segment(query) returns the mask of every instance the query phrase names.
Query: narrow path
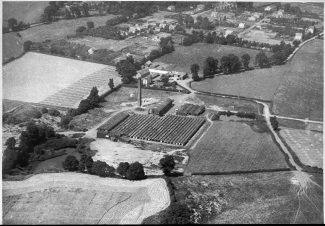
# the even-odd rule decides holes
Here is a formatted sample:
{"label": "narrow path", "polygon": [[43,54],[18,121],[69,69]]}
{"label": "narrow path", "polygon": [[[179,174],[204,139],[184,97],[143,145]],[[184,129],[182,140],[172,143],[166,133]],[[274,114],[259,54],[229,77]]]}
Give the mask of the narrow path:
{"label": "narrow path", "polygon": [[274,116],[278,118],[286,119],[291,120],[301,121],[307,123],[316,123],[323,124],[323,121],[317,121],[306,119],[302,119],[289,117],[276,115],[271,115],[269,116]]}
{"label": "narrow path", "polygon": [[278,135],[273,129],[272,125],[271,124],[270,118],[271,116],[268,105],[263,102],[257,101],[256,101],[257,103],[262,104],[264,108],[263,109],[263,116],[264,116],[267,123],[267,125],[274,136],[274,137],[276,141],[280,146],[283,151],[287,154],[289,158],[290,164],[296,168],[296,170],[301,171],[302,171],[302,169],[294,160],[291,154]]}

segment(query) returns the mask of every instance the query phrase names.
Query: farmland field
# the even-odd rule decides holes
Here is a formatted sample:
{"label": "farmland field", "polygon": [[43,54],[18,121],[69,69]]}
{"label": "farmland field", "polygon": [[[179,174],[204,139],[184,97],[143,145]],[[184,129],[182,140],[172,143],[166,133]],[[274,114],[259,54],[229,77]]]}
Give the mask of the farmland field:
{"label": "farmland field", "polygon": [[190,157],[187,171],[193,173],[219,173],[242,172],[286,169],[290,169],[286,162],[284,154],[282,153],[272,140],[271,136],[267,133],[255,133],[246,123],[217,121],[213,123],[213,124],[204,135],[197,145],[190,150]]}
{"label": "farmland field", "polygon": [[26,1],[22,2],[12,1],[4,1],[3,4],[3,21],[5,24],[5,26],[7,26],[6,21],[11,18],[15,18],[19,21],[23,21],[25,23],[35,23],[40,22],[41,16],[43,14],[45,7],[49,5],[49,1]]}
{"label": "farmland field", "polygon": [[257,69],[236,74],[217,76],[214,78],[192,83],[192,87],[197,90],[218,93],[243,96],[253,98],[257,98],[265,100],[274,100],[274,113],[280,115],[301,118],[307,118],[317,120],[322,120],[323,98],[323,71],[322,67],[323,57],[323,40],[316,40],[308,43],[304,46],[296,54],[286,65],[278,66],[274,66],[271,68],[261,69]]}
{"label": "farmland field", "polygon": [[284,138],[286,142],[289,146],[295,153],[298,157],[301,162],[305,165],[314,167],[323,168],[323,134],[318,132],[313,132],[308,130],[288,129],[280,129],[280,135]]}
{"label": "farmland field", "polygon": [[[3,59],[5,60],[20,55],[23,51],[22,47],[24,42],[28,40],[35,42],[41,42],[47,39],[52,40],[58,40],[66,38],[67,35],[75,34],[76,28],[79,26],[86,26],[86,21],[94,21],[95,27],[100,26],[105,24],[108,19],[115,17],[114,15],[107,15],[105,16],[100,16],[84,18],[80,18],[71,20],[60,20],[60,21],[33,27],[19,32],[22,37],[18,38],[14,32],[3,34]],[[12,41],[12,37],[18,40],[15,42]],[[16,43],[19,42],[19,44]]]}
{"label": "farmland field", "polygon": [[167,54],[155,60],[154,62],[162,62],[169,65],[167,70],[172,70],[179,71],[190,72],[190,66],[195,63],[199,64],[200,68],[199,74],[201,74],[203,67],[205,59],[210,56],[217,58],[220,62],[221,57],[225,55],[232,54],[236,55],[240,58],[243,54],[248,53],[251,57],[251,63],[258,52],[257,50],[248,49],[246,48],[236,47],[225,45],[212,44],[202,43],[197,43],[190,46],[179,46],[175,47],[175,51],[169,54]]}
{"label": "farmland field", "polygon": [[[103,85],[102,80],[99,84],[96,79],[101,76],[108,80],[107,71],[111,68],[106,65],[99,64],[53,56],[31,52],[29,52],[19,59],[16,60],[7,64],[3,68],[3,98],[11,100],[15,100],[29,102],[39,102],[53,95],[56,95],[54,101],[57,103],[64,98],[57,94],[60,90],[63,94],[65,89],[73,84],[72,91],[73,89],[74,95],[73,96],[79,95],[78,100],[88,94],[92,86],[96,86]],[[85,82],[88,87],[83,87],[83,93],[78,91],[78,83],[81,83],[80,88]],[[111,72],[109,71],[114,78],[116,75],[115,71]],[[49,101],[45,101],[44,103],[58,105]],[[76,101],[71,95],[69,101]],[[68,106],[72,107],[75,102]],[[104,86],[108,86],[105,82]]]}
{"label": "farmland field", "polygon": [[277,90],[274,97],[274,106],[273,110],[275,114],[292,117],[301,118],[308,118],[312,120],[323,120],[323,85],[324,81],[323,72],[324,74],[323,65],[323,40],[317,39],[308,43],[307,43],[298,51],[294,57],[288,64],[284,66],[290,69],[286,73],[280,86]]}
{"label": "farmland field", "polygon": [[163,179],[148,179],[140,182],[109,178],[102,178],[85,174],[69,173],[54,173],[50,174],[41,174],[35,175],[23,181],[7,181],[3,182],[3,223],[6,224],[119,224],[140,224],[143,219],[169,207],[170,202],[169,194],[166,183]]}

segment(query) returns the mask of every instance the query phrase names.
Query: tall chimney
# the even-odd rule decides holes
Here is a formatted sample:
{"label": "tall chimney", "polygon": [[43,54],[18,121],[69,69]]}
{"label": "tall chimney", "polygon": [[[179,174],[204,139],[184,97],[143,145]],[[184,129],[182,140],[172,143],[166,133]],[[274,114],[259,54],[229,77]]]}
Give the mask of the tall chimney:
{"label": "tall chimney", "polygon": [[141,107],[142,103],[142,84],[141,77],[139,77],[138,80],[138,107]]}

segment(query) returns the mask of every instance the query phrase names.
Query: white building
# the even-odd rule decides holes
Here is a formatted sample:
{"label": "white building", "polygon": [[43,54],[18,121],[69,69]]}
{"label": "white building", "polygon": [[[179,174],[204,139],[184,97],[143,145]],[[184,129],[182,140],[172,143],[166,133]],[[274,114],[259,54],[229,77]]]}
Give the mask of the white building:
{"label": "white building", "polygon": [[239,23],[238,28],[240,28],[244,29],[245,28],[245,24],[243,23]]}
{"label": "white building", "polygon": [[91,47],[88,51],[89,56],[90,55],[95,54],[93,53],[97,50],[96,49],[92,47],[92,49]]}
{"label": "white building", "polygon": [[234,32],[231,30],[226,30],[224,34],[224,37],[226,37]]}
{"label": "white building", "polygon": [[296,33],[294,39],[295,40],[301,41],[302,39],[303,34],[301,33]]}
{"label": "white building", "polygon": [[247,20],[250,21],[256,21],[256,17],[254,16],[250,16],[250,18],[249,16]]}
{"label": "white building", "polygon": [[269,6],[265,7],[264,11],[268,11],[268,12],[272,10],[273,9]]}
{"label": "white building", "polygon": [[173,5],[169,5],[171,6],[168,6],[167,10],[174,12],[175,10],[175,6]]}

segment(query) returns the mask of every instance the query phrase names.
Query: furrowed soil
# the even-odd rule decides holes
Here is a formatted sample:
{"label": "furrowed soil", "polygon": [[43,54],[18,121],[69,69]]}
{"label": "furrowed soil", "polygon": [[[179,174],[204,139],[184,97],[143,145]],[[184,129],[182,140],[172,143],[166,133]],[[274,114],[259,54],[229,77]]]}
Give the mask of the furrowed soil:
{"label": "furrowed soil", "polygon": [[7,181],[3,182],[3,223],[6,224],[140,224],[144,218],[148,217],[161,211],[168,207],[170,203],[170,199],[168,189],[166,183],[163,179],[150,179],[139,181],[129,181],[120,179],[106,178],[76,173],[53,173],[51,174],[39,174],[22,181]]}

